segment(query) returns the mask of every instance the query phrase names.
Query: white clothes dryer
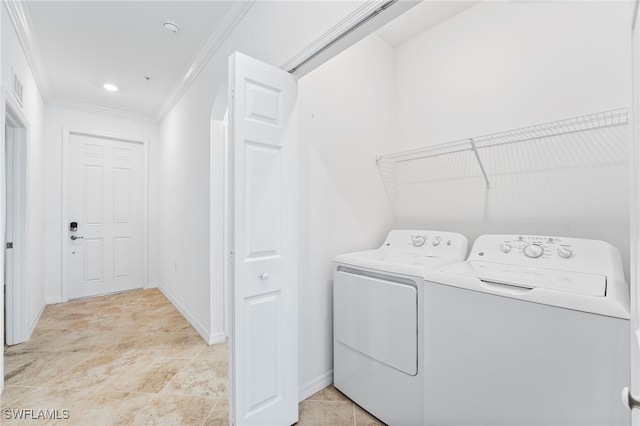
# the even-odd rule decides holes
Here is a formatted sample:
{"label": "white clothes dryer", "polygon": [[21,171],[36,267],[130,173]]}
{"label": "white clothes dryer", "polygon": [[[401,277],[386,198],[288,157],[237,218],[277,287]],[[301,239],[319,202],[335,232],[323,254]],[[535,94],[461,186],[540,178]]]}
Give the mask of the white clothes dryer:
{"label": "white clothes dryer", "polygon": [[423,420],[424,348],[424,285],[424,277],[427,272],[464,260],[467,249],[467,240],[463,235],[447,232],[419,230],[395,230],[390,232],[382,246],[377,249],[341,255],[335,259],[334,280],[334,386],[362,407],[386,423],[396,425],[417,425]]}
{"label": "white clothes dryer", "polygon": [[425,354],[424,425],[630,425],[630,415],[620,402],[620,391],[629,381],[630,320],[628,287],[625,281],[619,250],[604,241],[559,237],[504,235],[482,235],[475,241],[467,261],[428,274],[425,284]]}

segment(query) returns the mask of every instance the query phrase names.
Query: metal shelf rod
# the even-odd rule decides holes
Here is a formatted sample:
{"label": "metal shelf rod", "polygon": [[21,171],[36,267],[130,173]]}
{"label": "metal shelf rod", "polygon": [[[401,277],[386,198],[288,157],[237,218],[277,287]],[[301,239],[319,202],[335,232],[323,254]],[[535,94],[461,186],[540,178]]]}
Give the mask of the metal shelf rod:
{"label": "metal shelf rod", "polygon": [[486,188],[490,190],[490,183],[488,179],[487,175],[482,162],[478,154],[474,140],[472,138],[468,140],[470,144],[472,149],[480,168],[486,183]]}

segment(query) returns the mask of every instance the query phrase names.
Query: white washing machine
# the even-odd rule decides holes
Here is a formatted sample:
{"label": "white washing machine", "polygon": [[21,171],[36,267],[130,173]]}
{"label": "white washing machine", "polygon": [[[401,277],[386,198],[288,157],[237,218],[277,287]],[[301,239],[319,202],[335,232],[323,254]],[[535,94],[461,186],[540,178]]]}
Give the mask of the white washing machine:
{"label": "white washing machine", "polygon": [[425,284],[425,354],[424,425],[630,425],[630,414],[620,403],[620,390],[629,383],[630,321],[628,287],[625,282],[619,250],[605,242],[561,237],[503,235],[483,235],[475,241],[467,261],[428,274]]}
{"label": "white washing machine", "polygon": [[334,280],[334,386],[362,407],[384,422],[395,425],[415,425],[422,422],[423,414],[424,359],[423,355],[424,317],[424,276],[427,272],[464,260],[467,249],[467,240],[463,235],[448,232],[417,230],[395,230],[390,232],[382,246],[377,249],[341,255],[335,259]]}

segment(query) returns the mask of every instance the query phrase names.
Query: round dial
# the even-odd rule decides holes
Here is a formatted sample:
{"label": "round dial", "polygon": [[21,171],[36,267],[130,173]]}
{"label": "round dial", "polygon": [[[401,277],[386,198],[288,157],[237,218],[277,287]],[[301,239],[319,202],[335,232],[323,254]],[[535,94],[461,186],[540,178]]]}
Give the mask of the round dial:
{"label": "round dial", "polygon": [[432,240],[432,245],[434,246],[438,246],[440,243],[441,242],[439,238],[436,238]]}
{"label": "round dial", "polygon": [[412,242],[415,247],[418,247],[423,246],[426,240],[424,236],[415,236],[417,237],[413,237]]}
{"label": "round dial", "polygon": [[538,244],[530,244],[526,246],[525,246],[523,250],[524,255],[530,258],[538,258],[544,254],[544,249]]}
{"label": "round dial", "polygon": [[573,251],[571,249],[564,247],[558,249],[558,255],[563,258],[569,258],[573,255]]}
{"label": "round dial", "polygon": [[504,253],[508,253],[510,252],[512,247],[510,243],[501,243],[499,246],[500,251]]}

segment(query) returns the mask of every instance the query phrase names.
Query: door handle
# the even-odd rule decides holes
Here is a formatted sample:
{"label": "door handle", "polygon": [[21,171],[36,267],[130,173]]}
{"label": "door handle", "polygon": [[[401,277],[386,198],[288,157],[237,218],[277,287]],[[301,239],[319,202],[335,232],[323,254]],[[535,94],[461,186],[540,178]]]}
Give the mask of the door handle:
{"label": "door handle", "polygon": [[631,393],[628,387],[624,387],[621,394],[622,402],[625,407],[630,410],[640,407],[640,399],[638,396],[631,394]]}
{"label": "door handle", "polygon": [[77,236],[73,235],[69,238],[74,241],[78,239],[82,239],[85,237],[81,236]]}

